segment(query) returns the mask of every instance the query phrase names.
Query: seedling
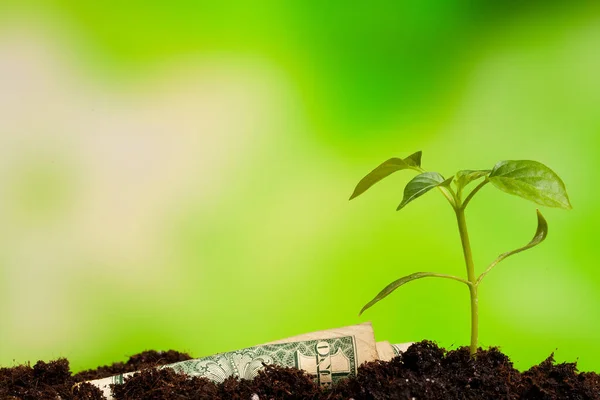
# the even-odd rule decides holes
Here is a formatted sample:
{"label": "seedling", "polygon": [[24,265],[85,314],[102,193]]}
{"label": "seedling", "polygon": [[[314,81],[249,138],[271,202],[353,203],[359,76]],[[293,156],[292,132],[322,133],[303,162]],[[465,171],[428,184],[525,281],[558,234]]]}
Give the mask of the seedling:
{"label": "seedling", "polygon": [[[489,183],[504,192],[518,196],[544,206],[568,209],[572,208],[563,182],[557,174],[542,163],[527,160],[509,161],[500,161],[490,170],[462,170],[447,179],[437,172],[428,172],[421,168],[421,150],[405,158],[391,158],[374,169],[359,182],[350,198],[355,198],[384,178],[399,170],[413,170],[419,173],[405,186],[403,199],[396,210],[402,209],[411,202],[436,187],[452,206],[456,216],[467,273],[467,279],[445,274],[430,272],[417,272],[403,277],[391,283],[361,309],[359,315],[401,286],[416,279],[431,277],[450,279],[463,283],[469,288],[471,311],[471,333],[470,352],[473,357],[476,353],[478,340],[478,288],[482,281],[497,264],[506,258],[540,244],[547,237],[548,225],[541,213],[537,209],[537,230],[532,240],[523,247],[499,255],[479,276],[475,276],[475,271],[465,217],[465,209],[477,193]],[[464,197],[464,190],[469,184],[478,180],[482,181]]]}

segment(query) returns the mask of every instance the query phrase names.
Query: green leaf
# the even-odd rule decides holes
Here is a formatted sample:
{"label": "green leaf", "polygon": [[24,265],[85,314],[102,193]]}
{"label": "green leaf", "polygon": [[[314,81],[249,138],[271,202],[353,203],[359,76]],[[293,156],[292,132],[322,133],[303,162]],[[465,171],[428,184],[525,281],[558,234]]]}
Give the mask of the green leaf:
{"label": "green leaf", "polygon": [[536,210],[537,216],[537,228],[533,238],[528,244],[522,247],[512,251],[504,253],[500,257],[505,258],[509,256],[531,248],[539,244],[544,241],[547,236],[548,230],[548,226],[547,222],[539,210]]}
{"label": "green leaf", "polygon": [[386,297],[399,287],[411,281],[422,278],[429,277],[436,277],[437,274],[430,272],[417,272],[399,279],[393,282],[388,285],[377,295],[362,308],[359,314],[359,316],[365,311],[381,300]]}
{"label": "green leaf", "polygon": [[405,169],[415,169],[420,168],[422,152],[418,151],[403,159],[399,158],[392,158],[384,162],[377,167],[363,178],[360,180],[350,198],[351,200],[363,193],[377,182],[397,171]]}
{"label": "green leaf", "polygon": [[467,186],[471,182],[487,175],[492,171],[490,170],[462,170],[457,172],[455,181],[458,189],[461,189]]}
{"label": "green leaf", "polygon": [[537,228],[533,238],[528,244],[515,250],[503,253],[491,264],[484,273],[482,273],[478,279],[478,283],[482,280],[485,275],[500,262],[506,258],[513,255],[523,251],[527,250],[536,246],[545,240],[547,236],[548,230],[548,226],[547,222],[539,210],[536,210],[537,216]]}
{"label": "green leaf", "polygon": [[563,182],[557,174],[549,168],[543,164],[535,161],[525,160],[520,160],[516,161],[501,161],[496,164],[490,174],[488,179],[494,186],[503,191],[510,194],[516,195],[541,205],[566,209],[572,208]]}
{"label": "green leaf", "polygon": [[440,184],[438,185],[441,186],[450,187],[450,185],[452,182],[454,178],[454,176],[450,176],[452,177],[448,178],[445,180]]}
{"label": "green leaf", "polygon": [[446,179],[440,174],[436,172],[426,172],[418,175],[411,180],[405,187],[403,200],[397,208],[399,210],[415,199],[421,196],[433,188],[440,186],[448,186],[451,182],[453,178]]}
{"label": "green leaf", "polygon": [[408,164],[415,167],[421,167],[421,165],[422,151],[418,151],[414,153],[405,158],[404,161]]}

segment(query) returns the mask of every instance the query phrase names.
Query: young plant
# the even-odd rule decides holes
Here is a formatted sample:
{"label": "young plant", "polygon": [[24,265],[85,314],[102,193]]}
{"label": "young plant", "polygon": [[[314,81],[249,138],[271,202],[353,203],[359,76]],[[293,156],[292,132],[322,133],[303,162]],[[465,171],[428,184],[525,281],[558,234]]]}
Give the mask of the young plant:
{"label": "young plant", "polygon": [[[568,209],[572,208],[563,182],[556,173],[542,163],[527,160],[509,161],[500,161],[490,170],[462,170],[447,179],[437,172],[427,172],[421,168],[421,150],[405,158],[391,158],[374,169],[359,182],[350,198],[355,198],[384,178],[399,170],[413,170],[419,173],[405,186],[403,199],[396,210],[402,209],[409,203],[434,188],[438,189],[451,205],[456,215],[467,273],[467,279],[445,274],[429,272],[417,272],[401,278],[391,283],[361,309],[359,315],[401,286],[416,279],[431,277],[451,279],[465,284],[469,288],[471,309],[471,333],[470,352],[473,357],[477,351],[478,333],[478,288],[484,277],[501,261],[510,256],[538,245],[546,238],[548,230],[547,222],[537,209],[537,230],[532,240],[526,245],[515,250],[503,253],[494,260],[480,275],[476,277],[465,217],[465,209],[476,194],[489,183],[504,192],[516,195],[544,206]],[[482,181],[465,196],[464,190],[469,184],[478,180]]]}

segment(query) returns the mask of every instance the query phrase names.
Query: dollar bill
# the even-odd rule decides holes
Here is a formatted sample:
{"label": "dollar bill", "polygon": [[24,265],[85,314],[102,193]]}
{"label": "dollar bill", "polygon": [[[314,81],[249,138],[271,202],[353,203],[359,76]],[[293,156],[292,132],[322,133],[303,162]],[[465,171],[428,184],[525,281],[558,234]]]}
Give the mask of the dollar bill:
{"label": "dollar bill", "polygon": [[317,331],[290,337],[283,339],[266,343],[267,344],[277,344],[320,339],[329,339],[349,336],[353,337],[357,344],[357,355],[358,364],[379,359],[379,355],[377,350],[373,328],[371,322],[367,322],[359,324],[332,329]]}
{"label": "dollar bill", "polygon": [[223,382],[226,378],[233,376],[243,379],[252,379],[258,375],[258,371],[263,368],[263,364],[287,367],[293,367],[304,370],[313,376],[314,380],[324,388],[328,388],[339,380],[356,374],[359,364],[357,356],[357,344],[355,338],[351,336],[334,338],[310,340],[286,343],[262,345],[232,352],[220,354],[196,360],[189,360],[170,365],[169,368],[188,375],[204,377],[216,382]]}
{"label": "dollar bill", "polygon": [[379,355],[379,360],[384,361],[388,361],[402,353],[408,349],[412,343],[411,342],[407,343],[397,344],[391,344],[387,341],[381,341],[376,343],[376,347]]}
{"label": "dollar bill", "polygon": [[[365,362],[378,360],[379,356],[371,323],[366,323],[347,327],[310,333],[244,349],[176,363],[163,366],[160,368],[171,368],[179,372],[192,376],[204,377],[218,383],[231,376],[243,379],[253,379],[265,365],[276,365],[284,367],[294,367],[305,371],[312,376],[316,383],[327,389],[341,379],[356,375],[358,367]],[[112,399],[110,384],[122,384],[127,376],[133,376],[134,372],[88,382],[100,388],[108,400]]]}
{"label": "dollar bill", "polygon": [[376,348],[378,352],[379,358],[379,360],[386,361],[388,361],[395,357],[396,355],[394,351],[393,346],[387,341],[381,341],[376,343]]}
{"label": "dollar bill", "polygon": [[394,356],[398,356],[400,354],[404,352],[414,343],[410,342],[407,342],[409,343],[396,344],[392,344],[392,349],[394,353]]}

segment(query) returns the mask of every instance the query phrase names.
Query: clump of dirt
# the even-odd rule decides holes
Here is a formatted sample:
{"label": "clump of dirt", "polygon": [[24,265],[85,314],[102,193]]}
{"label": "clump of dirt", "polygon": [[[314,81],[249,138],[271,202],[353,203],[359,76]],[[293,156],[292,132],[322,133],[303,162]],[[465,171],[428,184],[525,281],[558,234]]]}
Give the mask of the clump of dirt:
{"label": "clump of dirt", "polygon": [[81,399],[98,400],[104,399],[101,391],[94,386],[87,384],[75,389],[73,387],[76,382],[72,377],[69,367],[69,362],[65,359],[59,359],[46,363],[40,360],[32,367],[29,365],[21,365],[11,368],[0,368],[0,399],[14,399],[29,400],[48,399],[77,400]]}
{"label": "clump of dirt", "polygon": [[147,399],[156,400],[179,399],[210,400],[241,400],[262,399],[267,400],[274,399],[315,400],[322,399],[324,395],[329,395],[322,391],[304,371],[293,368],[285,368],[267,365],[264,370],[260,371],[254,380],[241,380],[231,377],[227,379],[222,383],[216,384],[204,378],[190,377],[170,369],[153,369],[145,370],[125,379],[124,384],[113,386],[113,396],[118,400],[128,400]]}
{"label": "clump of dirt", "polygon": [[594,399],[600,396],[600,375],[593,373],[587,373],[577,374],[576,363],[567,363],[555,364],[553,354],[544,361],[538,365],[533,367],[523,374],[522,389],[525,398],[538,399],[552,399],[559,398],[564,399],[577,398],[572,396],[572,393],[579,393],[582,399]]}
{"label": "clump of dirt", "polygon": [[495,348],[479,351],[475,360],[470,357],[468,348],[461,348],[447,353],[431,342],[425,341],[412,346],[404,353],[388,362],[374,362],[366,364],[360,369],[357,377],[346,381],[335,389],[340,394],[339,399],[351,397],[357,399],[469,399],[520,399],[518,391],[514,390],[514,385],[520,381],[520,373],[514,369],[510,360]]}
{"label": "clump of dirt", "polygon": [[138,371],[147,368],[188,360],[192,358],[188,353],[181,353],[173,350],[165,351],[158,351],[150,350],[131,356],[125,363],[121,362],[117,362],[107,366],[101,366],[95,369],[85,370],[74,375],[74,379],[78,381],[83,381],[99,379],[124,373]]}
{"label": "clump of dirt", "polygon": [[[471,358],[467,347],[446,351],[428,340],[412,345],[405,353],[387,362],[378,361],[367,363],[360,367],[357,376],[339,382],[332,390],[326,391],[315,385],[309,375],[299,369],[266,366],[253,381],[229,378],[222,383],[216,384],[203,378],[185,376],[170,369],[148,368],[125,379],[123,384],[113,386],[114,397],[118,400],[146,399],[155,400],[189,399],[200,400],[350,400],[489,400],[493,399],[514,400],[600,400],[600,375],[594,372],[578,373],[575,363],[556,364],[552,355],[540,364],[522,373],[515,369],[511,361],[496,348],[478,351],[476,359]],[[0,369],[0,399],[56,399],[58,395],[62,400],[103,399],[102,394],[93,386],[84,384],[73,387],[74,383],[86,379],[97,378],[151,366],[188,359],[188,355],[175,352],[145,352],[130,358],[127,363],[118,363],[71,376],[67,360],[61,359],[47,363],[39,361],[33,368],[27,365]]]}
{"label": "clump of dirt", "polygon": [[209,399],[218,398],[216,385],[207,379],[195,377],[190,378],[169,368],[159,369],[151,368],[135,374],[131,377],[125,379],[125,383],[121,385],[115,385],[113,388],[113,396],[117,399],[150,399],[154,400],[161,399]]}
{"label": "clump of dirt", "polygon": [[141,369],[191,359],[190,355],[170,350],[166,352],[146,351],[131,357],[126,363],[118,362],[108,366],[103,366],[93,370],[83,371],[74,375],[70,372],[69,361],[63,358],[48,362],[38,361],[32,368],[30,364],[21,365],[10,368],[0,368],[0,399],[5,400],[21,399],[26,400],[49,399],[55,400],[59,398],[63,400],[101,400],[106,398],[98,388],[89,384],[75,385],[81,382],[115,375],[120,373],[137,371]]}

